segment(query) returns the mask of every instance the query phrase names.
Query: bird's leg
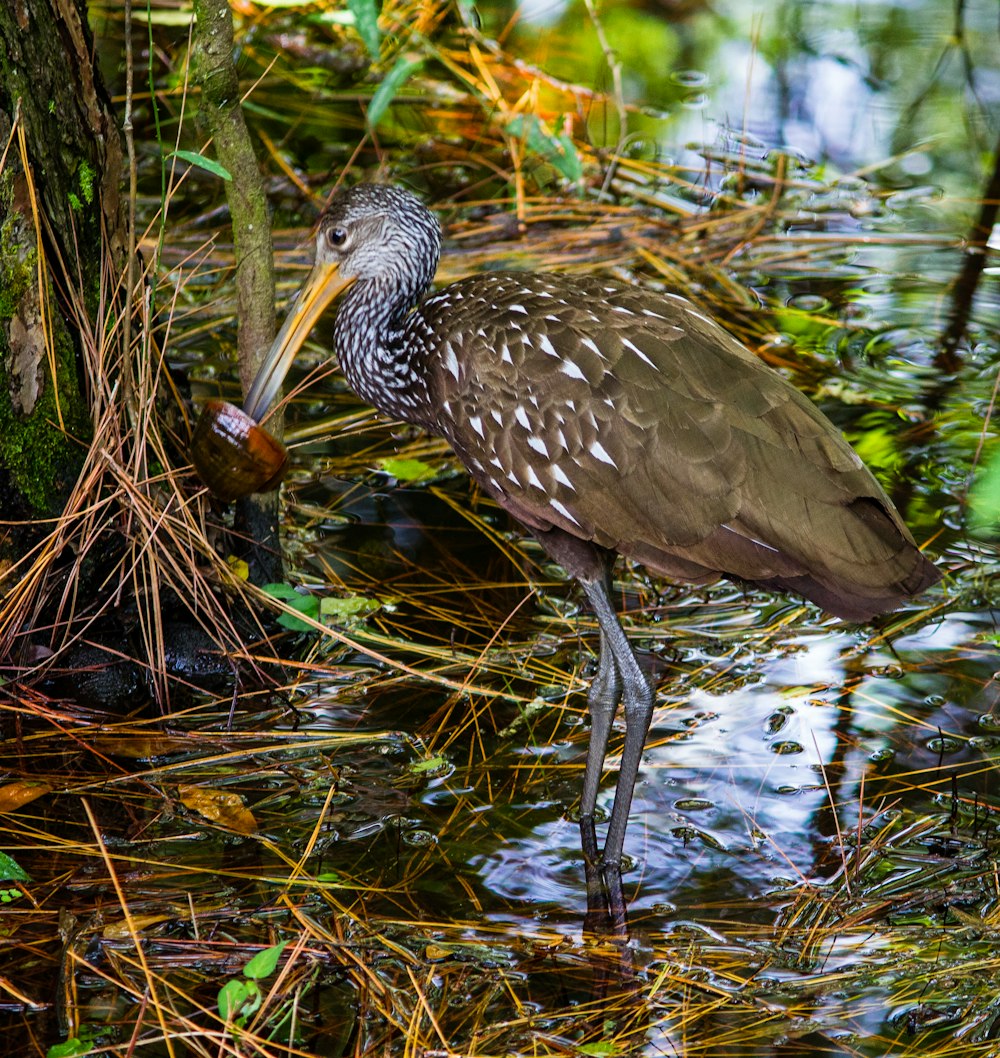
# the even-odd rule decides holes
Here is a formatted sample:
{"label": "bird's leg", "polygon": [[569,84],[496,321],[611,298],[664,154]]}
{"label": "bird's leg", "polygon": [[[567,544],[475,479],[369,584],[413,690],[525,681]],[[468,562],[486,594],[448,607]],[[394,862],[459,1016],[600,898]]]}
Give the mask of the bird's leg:
{"label": "bird's leg", "polygon": [[[591,724],[581,800],[580,822],[582,847],[588,870],[588,887],[593,888],[594,879],[590,877],[591,870],[600,864],[600,856],[596,838],[594,817],[602,772],[614,717],[621,698],[621,679],[611,651],[607,646],[607,637],[601,626],[598,670],[591,683],[588,694],[588,706]],[[610,598],[615,555],[611,552],[603,553],[594,552],[594,571],[601,579]]]}
{"label": "bird's leg", "polygon": [[[612,603],[612,570],[617,557],[615,552],[552,527],[535,534],[551,557],[579,581],[596,616],[600,631],[599,667],[588,694],[591,728],[582,793],[580,827],[587,885],[588,917],[595,923],[602,922],[605,909],[611,930],[616,936],[627,936],[627,912],[621,878],[621,857],[633,789],[652,712],[653,695],[628,642]],[[598,791],[613,720],[619,701],[625,704],[626,736],[617,788],[603,854],[598,851],[594,819]]]}
{"label": "bird's leg", "polygon": [[602,628],[600,632],[600,648],[598,670],[592,681],[588,694],[588,705],[591,722],[590,737],[581,798],[581,817],[593,819],[602,772],[614,716],[621,698],[622,682],[613,655],[607,645],[607,638]]}
{"label": "bird's leg", "polygon": [[[607,893],[602,873],[602,858],[598,847],[595,826],[596,802],[613,721],[621,695],[622,684],[614,658],[607,644],[605,632],[601,628],[598,670],[593,679],[588,694],[588,703],[591,725],[581,800],[580,830],[587,890],[589,932],[605,936],[610,932],[609,915],[612,897]],[[613,557],[603,562],[605,584],[609,590]]]}
{"label": "bird's leg", "polygon": [[[603,856],[604,867],[619,869],[633,793],[653,709],[653,695],[651,687],[641,670],[619,620],[611,599],[609,569],[603,577],[582,581],[582,585],[597,618],[601,631],[601,655],[597,679],[598,695],[603,695],[595,712],[584,782],[584,812],[585,816],[592,785],[595,798],[615,705],[607,706],[608,689],[620,690],[625,715],[626,731],[616,791]],[[607,676],[609,667],[616,673],[615,679]],[[593,696],[590,707],[594,710]]]}

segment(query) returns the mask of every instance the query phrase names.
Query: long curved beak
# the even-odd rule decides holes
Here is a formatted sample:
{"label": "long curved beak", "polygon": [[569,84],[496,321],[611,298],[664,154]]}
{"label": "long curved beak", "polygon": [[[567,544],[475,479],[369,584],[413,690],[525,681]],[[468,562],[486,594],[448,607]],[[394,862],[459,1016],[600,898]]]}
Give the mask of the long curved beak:
{"label": "long curved beak", "polygon": [[339,274],[338,263],[316,263],[301,289],[295,302],[252,383],[244,405],[244,411],[258,423],[265,417],[279,396],[285,378],[298,351],[324,311],[334,298],[354,282],[355,276],[346,277]]}

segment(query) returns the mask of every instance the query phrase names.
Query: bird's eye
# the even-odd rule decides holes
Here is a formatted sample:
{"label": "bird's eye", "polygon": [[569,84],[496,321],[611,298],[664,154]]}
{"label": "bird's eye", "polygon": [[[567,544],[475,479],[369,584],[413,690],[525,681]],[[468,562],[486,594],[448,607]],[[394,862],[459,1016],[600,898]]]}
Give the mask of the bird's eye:
{"label": "bird's eye", "polygon": [[341,246],[347,241],[347,231],[340,227],[330,229],[327,235],[328,241],[335,246]]}

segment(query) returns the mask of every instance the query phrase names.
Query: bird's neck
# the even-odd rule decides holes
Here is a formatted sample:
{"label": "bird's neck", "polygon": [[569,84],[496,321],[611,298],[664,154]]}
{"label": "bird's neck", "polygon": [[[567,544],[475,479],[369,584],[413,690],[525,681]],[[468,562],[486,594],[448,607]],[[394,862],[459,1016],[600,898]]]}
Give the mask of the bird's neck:
{"label": "bird's neck", "polygon": [[425,289],[407,289],[398,283],[379,278],[356,281],[339,308],[335,324],[334,341],[339,362],[349,386],[363,399],[388,416],[422,424],[430,404],[421,343],[414,342],[411,311]]}

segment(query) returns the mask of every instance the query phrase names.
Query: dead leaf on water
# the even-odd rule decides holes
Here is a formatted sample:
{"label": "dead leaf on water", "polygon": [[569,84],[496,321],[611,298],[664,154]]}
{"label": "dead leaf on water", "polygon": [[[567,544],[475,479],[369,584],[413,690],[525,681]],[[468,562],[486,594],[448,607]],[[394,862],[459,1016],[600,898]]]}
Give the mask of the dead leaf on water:
{"label": "dead leaf on water", "polygon": [[192,785],[183,785],[178,788],[180,800],[185,807],[197,812],[210,820],[238,833],[250,835],[256,832],[257,824],[254,816],[246,807],[241,797],[235,793]]}
{"label": "dead leaf on water", "polygon": [[52,791],[52,787],[47,783],[35,781],[19,781],[0,787],[0,814],[13,812],[36,799]]}

